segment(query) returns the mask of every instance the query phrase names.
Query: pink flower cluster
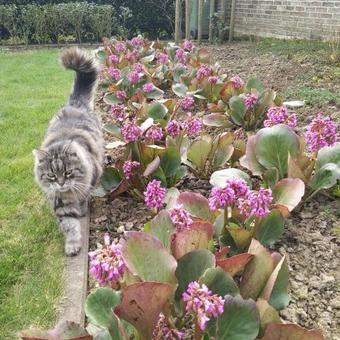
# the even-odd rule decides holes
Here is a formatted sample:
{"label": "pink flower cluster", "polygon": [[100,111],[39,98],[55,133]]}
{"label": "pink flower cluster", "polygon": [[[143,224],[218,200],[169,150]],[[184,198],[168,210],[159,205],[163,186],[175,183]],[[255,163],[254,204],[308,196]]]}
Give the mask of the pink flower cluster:
{"label": "pink flower cluster", "polygon": [[133,172],[134,170],[139,168],[140,167],[140,163],[136,161],[125,161],[123,165],[123,169],[124,175],[126,179],[130,179],[133,175]]}
{"label": "pink flower cluster", "polygon": [[187,40],[185,40],[183,44],[183,48],[186,50],[192,50],[194,46],[192,42],[193,41]]}
{"label": "pink flower cluster", "polygon": [[141,77],[140,78],[140,73],[136,72],[137,71],[133,71],[129,73],[127,77],[130,83],[135,84],[137,84]]}
{"label": "pink flower cluster", "polygon": [[144,39],[142,37],[138,36],[139,37],[135,37],[130,40],[130,44],[133,46],[142,47],[144,44]]}
{"label": "pink flower cluster", "polygon": [[191,109],[194,105],[195,101],[193,96],[187,96],[179,100],[179,105],[183,110],[187,110]]}
{"label": "pink flower cluster", "polygon": [[143,92],[148,93],[152,92],[154,90],[154,86],[153,83],[147,83],[143,85]]}
{"label": "pink flower cluster", "polygon": [[117,52],[122,53],[124,53],[126,51],[126,47],[125,43],[121,42],[117,42],[114,46]]}
{"label": "pink flower cluster", "polygon": [[125,56],[128,61],[133,61],[137,59],[138,59],[139,55],[139,52],[136,50],[132,50],[134,51],[128,51]]}
{"label": "pink flower cluster", "polygon": [[151,209],[160,209],[163,205],[165,198],[166,193],[166,189],[162,187],[161,186],[161,182],[155,179],[148,183],[145,193],[144,191],[144,197],[146,205]]}
{"label": "pink flower cluster", "polygon": [[244,85],[245,84],[243,80],[238,76],[234,76],[230,79],[236,89],[242,88]]}
{"label": "pink flower cluster", "polygon": [[109,67],[108,69],[108,73],[113,79],[117,81],[121,79],[121,74],[120,70],[113,67]]}
{"label": "pink flower cluster", "polygon": [[168,55],[166,53],[158,52],[157,52],[155,56],[156,59],[158,64],[167,64],[169,60]]}
{"label": "pink flower cluster", "polygon": [[332,121],[331,117],[326,117],[319,113],[316,118],[313,119],[311,123],[307,126],[307,130],[305,134],[305,138],[308,148],[310,152],[316,152],[322,148],[327,146],[331,146],[335,144],[337,140],[337,127],[336,123]]}
{"label": "pink flower cluster", "polygon": [[247,184],[244,180],[236,178],[231,178],[226,181],[226,185],[222,188],[214,187],[211,192],[209,198],[209,208],[214,211],[229,206],[235,206],[239,208],[242,215],[249,217],[250,216],[254,216],[261,217],[266,216],[269,212],[269,207],[273,199],[271,189],[266,189],[262,188],[258,191],[250,190]]}
{"label": "pink flower cluster", "polygon": [[186,58],[186,52],[182,49],[180,48],[176,50],[176,58],[181,62],[185,62]]}
{"label": "pink flower cluster", "polygon": [[192,136],[198,134],[202,129],[203,123],[201,119],[194,117],[192,113],[190,112],[187,114],[188,118],[183,122],[182,127],[182,128],[187,130],[187,134],[190,136]]}
{"label": "pink flower cluster", "polygon": [[193,222],[193,221],[190,214],[187,210],[184,209],[182,205],[179,205],[174,208],[169,210],[169,212],[170,218],[173,223],[178,231],[181,231],[191,226]]}
{"label": "pink flower cluster", "polygon": [[121,132],[123,137],[126,142],[134,142],[138,140],[142,133],[141,129],[136,125],[135,121],[131,121],[133,122],[129,122],[125,123],[121,129]]}
{"label": "pink flower cluster", "polygon": [[111,114],[112,112],[113,117],[119,121],[123,121],[125,119],[126,113],[126,107],[124,105],[120,104],[114,104],[116,105],[112,105],[111,110]]}
{"label": "pink flower cluster", "polygon": [[127,95],[126,91],[122,90],[118,90],[117,92],[116,90],[116,97],[119,99],[123,100],[127,99]]}
{"label": "pink flower cluster", "polygon": [[158,321],[156,326],[153,332],[152,339],[153,340],[184,340],[185,333],[175,328],[170,328],[164,314],[160,313]]}
{"label": "pink flower cluster", "polygon": [[109,56],[109,60],[114,64],[118,63],[119,59],[116,55],[113,54]]}
{"label": "pink flower cluster", "polygon": [[145,137],[146,135],[146,138],[156,141],[158,141],[162,140],[163,136],[163,132],[161,127],[156,125],[152,125],[147,131]]}
{"label": "pink flower cluster", "polygon": [[202,64],[198,70],[196,76],[196,77],[198,80],[202,80],[202,79],[211,75],[212,73],[212,69],[208,66],[204,64]]}
{"label": "pink flower cluster", "polygon": [[218,76],[211,76],[208,78],[208,82],[213,85],[214,85],[218,82],[219,78]]}
{"label": "pink flower cluster", "polygon": [[169,122],[166,128],[166,130],[167,134],[171,136],[171,137],[175,137],[179,135],[180,133],[181,128],[181,124],[177,121],[175,120],[173,120]]}
{"label": "pink flower cluster", "polygon": [[286,106],[283,106],[279,107],[270,107],[268,110],[267,114],[267,118],[264,122],[264,126],[266,127],[270,127],[279,124],[285,124],[291,128],[295,128],[297,125],[297,116],[295,113],[289,114]]}
{"label": "pink flower cluster", "polygon": [[244,102],[247,109],[253,108],[256,104],[258,99],[258,96],[254,94],[248,93],[246,95],[245,93]]}
{"label": "pink flower cluster", "polygon": [[182,294],[182,298],[186,303],[186,313],[194,313],[197,318],[199,326],[202,331],[206,329],[206,323],[212,318],[216,318],[224,312],[224,306],[225,300],[221,297],[216,294],[212,294],[212,293],[205,284],[200,285],[197,281],[192,281],[188,286],[187,291]]}
{"label": "pink flower cluster", "polygon": [[140,63],[135,63],[133,66],[133,71],[138,72],[136,73],[141,73],[143,70],[143,65]]}
{"label": "pink flower cluster", "polygon": [[122,278],[126,269],[126,266],[122,255],[120,246],[115,244],[114,243],[110,244],[110,238],[107,233],[104,237],[104,246],[100,245],[97,250],[89,252],[90,262],[90,273],[101,286],[104,286],[111,282],[117,282],[121,278]]}

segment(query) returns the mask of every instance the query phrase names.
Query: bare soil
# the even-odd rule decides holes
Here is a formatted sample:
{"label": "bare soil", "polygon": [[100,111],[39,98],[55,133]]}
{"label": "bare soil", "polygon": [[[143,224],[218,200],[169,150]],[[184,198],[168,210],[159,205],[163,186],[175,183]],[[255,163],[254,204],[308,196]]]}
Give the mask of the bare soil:
{"label": "bare soil", "polygon": [[[273,248],[283,254],[287,254],[290,270],[290,304],[281,314],[282,318],[288,322],[294,322],[309,328],[319,328],[327,339],[340,340],[339,322],[340,318],[340,289],[339,285],[340,273],[339,246],[340,224],[340,200],[330,199],[320,195],[306,204],[299,211],[295,211],[287,221],[284,236]],[[208,47],[214,62],[218,61],[229,75],[239,75],[245,79],[254,76],[262,80],[267,88],[272,88],[283,94],[292,93],[291,88],[308,88],[316,97],[309,101],[304,108],[298,110],[299,116],[299,127],[302,131],[315,113],[322,111],[332,116],[336,121],[340,122],[340,91],[339,66],[328,63],[322,51],[316,50],[311,55],[310,51],[296,53],[292,55],[291,51],[273,51],[269,48],[259,48],[254,43],[240,42],[229,45]],[[97,242],[102,242],[103,232],[110,232],[113,238],[119,238],[125,230],[140,230],[151,217],[149,210],[145,207],[144,203],[126,195],[122,195],[110,201],[104,198],[95,198],[92,203],[90,247],[94,248]],[[189,175],[178,186],[180,190],[193,190],[207,196],[211,188],[209,182]],[[290,96],[286,99],[304,99],[306,98]],[[331,94],[325,96],[326,92]]]}

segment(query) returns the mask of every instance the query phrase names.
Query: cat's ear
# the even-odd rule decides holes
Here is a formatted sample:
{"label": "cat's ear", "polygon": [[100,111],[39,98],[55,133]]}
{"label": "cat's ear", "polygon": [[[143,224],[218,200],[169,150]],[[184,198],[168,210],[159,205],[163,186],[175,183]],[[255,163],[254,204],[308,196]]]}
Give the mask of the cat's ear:
{"label": "cat's ear", "polygon": [[41,160],[45,158],[48,154],[47,152],[41,149],[34,149],[32,152],[33,156],[38,160],[40,161]]}

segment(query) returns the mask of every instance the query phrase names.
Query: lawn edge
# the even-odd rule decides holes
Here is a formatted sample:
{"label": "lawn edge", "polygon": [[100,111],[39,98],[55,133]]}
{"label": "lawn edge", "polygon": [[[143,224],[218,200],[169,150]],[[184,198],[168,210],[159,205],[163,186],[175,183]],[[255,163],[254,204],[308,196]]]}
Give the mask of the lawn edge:
{"label": "lawn edge", "polygon": [[88,276],[88,260],[89,238],[89,213],[87,216],[81,219],[81,226],[83,245],[79,255],[72,257],[66,257],[65,261],[64,278],[64,292],[57,308],[57,322],[66,321],[72,321],[83,326],[85,325],[85,301],[87,296]]}

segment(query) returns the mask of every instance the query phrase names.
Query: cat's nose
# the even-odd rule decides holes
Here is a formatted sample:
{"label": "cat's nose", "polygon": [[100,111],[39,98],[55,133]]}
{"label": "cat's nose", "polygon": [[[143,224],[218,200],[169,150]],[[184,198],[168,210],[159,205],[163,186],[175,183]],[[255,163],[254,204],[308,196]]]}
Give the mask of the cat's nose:
{"label": "cat's nose", "polygon": [[65,182],[65,179],[58,179],[58,183],[61,187],[64,186]]}

